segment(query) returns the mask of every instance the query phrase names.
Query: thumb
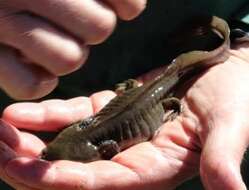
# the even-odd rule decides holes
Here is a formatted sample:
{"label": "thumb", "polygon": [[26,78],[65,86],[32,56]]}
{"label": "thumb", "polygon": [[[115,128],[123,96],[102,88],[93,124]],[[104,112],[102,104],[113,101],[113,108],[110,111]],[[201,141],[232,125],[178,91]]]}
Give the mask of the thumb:
{"label": "thumb", "polygon": [[230,119],[225,121],[219,121],[213,122],[213,125],[204,140],[203,151],[201,156],[200,169],[200,174],[204,185],[207,190],[215,190],[219,189],[234,190],[245,190],[247,189],[242,179],[240,169],[240,165],[243,158],[244,153],[248,145],[248,141],[249,127],[244,124],[242,119],[236,119],[230,117]]}

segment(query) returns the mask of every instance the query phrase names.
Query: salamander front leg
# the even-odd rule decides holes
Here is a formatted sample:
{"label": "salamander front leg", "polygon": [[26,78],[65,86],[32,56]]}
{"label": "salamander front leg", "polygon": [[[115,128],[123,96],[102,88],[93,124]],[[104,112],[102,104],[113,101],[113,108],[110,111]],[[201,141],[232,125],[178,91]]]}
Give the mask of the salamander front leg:
{"label": "salamander front leg", "polygon": [[69,127],[71,126],[78,127],[82,129],[84,129],[90,126],[91,126],[91,125],[94,120],[94,116],[89,116],[91,117],[88,117],[84,119],[71,124]]}
{"label": "salamander front leg", "polygon": [[107,140],[105,141],[104,141],[99,145],[98,150],[103,160],[104,159],[108,160],[110,159],[115,155],[120,152],[120,148],[116,141],[112,140]]}
{"label": "salamander front leg", "polygon": [[172,98],[167,98],[162,101],[162,105],[166,114],[164,118],[164,122],[168,121],[169,120],[171,121],[175,119],[182,111],[182,107],[181,103],[179,99],[174,97],[170,97]]}
{"label": "salamander front leg", "polygon": [[119,95],[121,95],[126,91],[130,89],[137,88],[139,86],[139,82],[137,80],[133,79],[129,79],[121,83],[116,84],[115,88],[115,92]]}

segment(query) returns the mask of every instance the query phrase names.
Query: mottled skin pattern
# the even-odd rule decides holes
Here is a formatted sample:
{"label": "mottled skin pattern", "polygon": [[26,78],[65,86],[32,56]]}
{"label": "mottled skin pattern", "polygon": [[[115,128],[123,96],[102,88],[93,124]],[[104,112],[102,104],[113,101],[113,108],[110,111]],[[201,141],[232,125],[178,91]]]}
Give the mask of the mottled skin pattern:
{"label": "mottled skin pattern", "polygon": [[[172,61],[172,62],[160,76],[142,86],[138,86],[136,80],[128,80],[123,83],[119,84],[117,89],[118,95],[112,100],[96,115],[71,125],[62,131],[43,151],[41,157],[47,160],[59,160],[64,159],[84,162],[88,162],[101,159],[109,159],[119,152],[135,144],[151,139],[158,128],[167,120],[174,119],[176,115],[180,113],[181,109],[180,101],[173,97],[176,87],[192,77],[193,74],[225,60],[225,52],[230,46],[230,41],[229,37],[230,33],[229,27],[225,21],[216,17],[204,17],[201,21],[200,25],[196,28],[196,32],[204,27],[214,31],[217,35],[223,39],[222,44],[218,47],[211,51],[197,51],[197,50],[182,54]],[[167,112],[171,113],[165,118]]]}

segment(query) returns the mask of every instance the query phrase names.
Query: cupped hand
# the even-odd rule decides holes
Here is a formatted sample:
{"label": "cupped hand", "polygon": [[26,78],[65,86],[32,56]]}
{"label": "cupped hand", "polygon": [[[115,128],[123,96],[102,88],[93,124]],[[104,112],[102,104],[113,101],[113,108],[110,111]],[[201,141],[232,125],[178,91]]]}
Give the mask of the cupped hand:
{"label": "cupped hand", "polygon": [[0,88],[4,90],[7,94],[17,99],[34,99],[46,95],[54,89],[58,82],[58,77],[72,72],[78,69],[86,60],[89,52],[89,45],[101,43],[110,35],[115,27],[117,15],[123,20],[128,20],[133,18],[140,14],[145,7],[146,0],[124,0],[120,1],[112,0],[103,0],[99,1],[93,0],[38,0],[34,2],[27,0],[1,0],[0,6]]}
{"label": "cupped hand", "polygon": [[[122,189],[153,189],[157,190],[164,189],[173,189],[184,181],[200,173],[205,188],[209,190],[225,189],[230,190],[246,189],[240,174],[240,164],[249,142],[249,90],[248,86],[249,76],[249,49],[241,46],[239,50],[231,50],[229,59],[224,63],[215,66],[211,68],[192,82],[189,88],[180,91],[185,93],[182,99],[183,107],[183,113],[173,121],[165,123],[151,141],[138,144],[118,154],[110,161],[98,161],[86,164],[61,160],[53,162],[44,161],[36,158],[45,146],[44,142],[29,133],[20,131],[16,128],[38,131],[54,131],[72,122],[98,112],[115,94],[110,91],[105,91],[94,94],[89,98],[81,97],[65,101],[61,100],[50,100],[39,103],[24,103],[14,104],[6,108],[3,114],[0,130],[0,136],[1,142],[0,147],[0,172],[1,178],[18,190],[40,190],[44,189],[51,190],[72,190],[89,189],[93,190]],[[156,75],[157,71],[141,77],[141,81],[145,81]]]}

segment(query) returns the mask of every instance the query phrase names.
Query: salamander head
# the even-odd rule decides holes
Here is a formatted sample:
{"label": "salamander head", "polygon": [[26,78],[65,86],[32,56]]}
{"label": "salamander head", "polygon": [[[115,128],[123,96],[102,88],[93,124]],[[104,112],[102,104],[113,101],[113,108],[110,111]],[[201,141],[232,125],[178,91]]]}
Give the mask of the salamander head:
{"label": "salamander head", "polygon": [[48,144],[46,148],[42,150],[41,157],[43,159],[51,161],[56,160],[70,160],[75,161],[88,162],[100,159],[98,148],[89,141],[87,139],[80,131],[78,128],[73,126],[74,127],[69,127],[63,130],[52,142]]}
{"label": "salamander head", "polygon": [[97,160],[101,159],[100,158],[100,157],[97,147],[93,145],[89,142],[82,142],[78,144],[75,144],[71,142],[64,143],[60,144],[55,141],[50,144],[45,148],[43,149],[40,158],[46,160],[50,161],[57,160],[68,160],[84,162],[89,162]]}

